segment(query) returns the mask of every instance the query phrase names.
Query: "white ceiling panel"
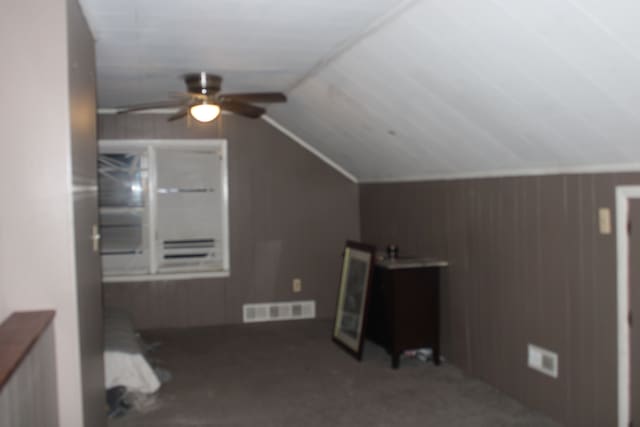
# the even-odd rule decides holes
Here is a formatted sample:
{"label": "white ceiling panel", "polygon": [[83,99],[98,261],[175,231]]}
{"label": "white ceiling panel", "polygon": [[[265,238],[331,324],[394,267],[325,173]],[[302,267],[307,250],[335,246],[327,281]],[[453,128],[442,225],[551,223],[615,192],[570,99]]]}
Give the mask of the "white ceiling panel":
{"label": "white ceiling panel", "polygon": [[364,181],[457,176],[476,176],[535,171],[557,171],[595,168],[614,169],[640,164],[640,62],[636,53],[640,36],[635,24],[640,18],[640,7],[630,2],[583,0],[499,0],[483,2],[468,0],[422,1],[358,43],[290,93],[291,104],[272,108],[271,116]]}
{"label": "white ceiling panel", "polygon": [[189,72],[207,71],[221,75],[224,79],[223,88],[229,91],[247,91],[258,90],[283,91],[290,88],[324,58],[359,34],[402,2],[398,0],[197,0],[80,0],[96,40],[98,75],[98,95],[100,107],[108,107],[166,99],[167,92],[185,90],[180,76]]}
{"label": "white ceiling panel", "polygon": [[632,0],[378,0],[321,1],[231,0],[206,1],[130,0],[81,0],[97,41],[99,104],[104,107],[163,99],[168,91],[182,90],[181,73],[204,70],[222,74],[226,90],[287,90],[290,102],[268,107],[271,117],[360,180],[369,181],[587,170],[616,170],[636,167],[640,162],[640,3]]}

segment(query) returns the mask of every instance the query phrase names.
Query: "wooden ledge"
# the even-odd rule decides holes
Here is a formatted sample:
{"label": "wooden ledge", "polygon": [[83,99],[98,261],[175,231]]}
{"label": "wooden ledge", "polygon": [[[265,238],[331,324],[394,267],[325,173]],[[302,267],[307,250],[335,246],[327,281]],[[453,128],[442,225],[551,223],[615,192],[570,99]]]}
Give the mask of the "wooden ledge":
{"label": "wooden ledge", "polygon": [[2,390],[10,378],[28,354],[33,346],[51,322],[55,314],[55,311],[35,311],[31,312],[16,312],[9,316],[0,326],[0,390]]}

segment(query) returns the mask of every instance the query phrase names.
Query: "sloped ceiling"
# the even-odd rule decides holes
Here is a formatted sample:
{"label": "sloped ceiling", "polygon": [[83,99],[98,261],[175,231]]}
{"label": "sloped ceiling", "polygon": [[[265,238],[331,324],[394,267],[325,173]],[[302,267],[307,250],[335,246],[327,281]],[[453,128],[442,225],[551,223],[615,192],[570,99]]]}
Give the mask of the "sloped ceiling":
{"label": "sloped ceiling", "polygon": [[582,0],[507,0],[485,1],[463,0],[425,0],[418,3],[375,33],[369,35],[291,92],[289,105],[270,110],[273,117],[360,179],[366,181],[457,176],[475,176],[570,170],[638,167],[640,155],[640,3],[632,1]]}
{"label": "sloped ceiling", "polygon": [[98,99],[100,107],[112,107],[167,99],[169,91],[185,91],[182,74],[205,71],[221,75],[224,79],[223,89],[227,91],[251,91],[255,90],[286,91],[292,87],[320,62],[345,43],[355,37],[377,19],[392,11],[396,5],[402,3],[397,0],[130,0],[79,0],[82,6],[96,41],[98,80]]}
{"label": "sloped ceiling", "polygon": [[[640,3],[629,0],[431,0],[397,2],[379,0],[279,2],[274,0],[246,2],[214,2],[221,7],[212,19],[225,37],[184,50],[174,22],[158,11],[159,24],[145,24],[150,18],[139,10],[131,18],[129,5],[147,2],[118,2],[123,8],[111,8],[112,1],[84,0],[89,9],[97,5],[106,9],[99,13],[87,13],[97,38],[100,102],[103,106],[150,100],[151,94],[184,70],[205,67],[219,69],[234,89],[288,89],[289,104],[269,107],[270,117],[362,181],[374,181],[566,171],[640,169]],[[210,2],[174,2],[188,5],[199,29],[209,15]],[[148,47],[172,47],[176,52],[159,55],[146,52]],[[264,28],[247,39],[239,29]],[[129,30],[115,31],[126,20]],[[161,93],[181,87],[167,87]]]}

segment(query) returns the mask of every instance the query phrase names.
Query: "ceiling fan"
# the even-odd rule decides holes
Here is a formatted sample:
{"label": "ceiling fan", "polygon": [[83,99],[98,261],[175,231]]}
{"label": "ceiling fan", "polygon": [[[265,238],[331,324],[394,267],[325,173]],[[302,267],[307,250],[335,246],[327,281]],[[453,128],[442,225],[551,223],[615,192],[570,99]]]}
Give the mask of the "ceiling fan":
{"label": "ceiling fan", "polygon": [[260,118],[266,111],[263,107],[257,106],[251,103],[277,103],[286,102],[287,98],[283,93],[277,92],[247,93],[220,93],[222,77],[202,72],[184,75],[187,92],[180,92],[170,94],[176,99],[126,106],[118,109],[119,114],[151,109],[176,107],[180,109],[168,118],[169,121],[180,119],[189,114],[200,122],[211,122],[220,114],[221,110],[228,111],[238,115],[250,118]]}

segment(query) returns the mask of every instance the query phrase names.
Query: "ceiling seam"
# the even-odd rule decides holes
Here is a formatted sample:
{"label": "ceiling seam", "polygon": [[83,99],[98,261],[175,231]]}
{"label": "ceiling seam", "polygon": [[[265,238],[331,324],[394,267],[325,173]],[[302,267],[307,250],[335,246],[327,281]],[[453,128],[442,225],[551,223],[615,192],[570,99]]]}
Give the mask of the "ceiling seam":
{"label": "ceiling seam", "polygon": [[352,182],[358,184],[359,182],[357,178],[333,160],[314,147],[302,138],[268,115],[263,115],[262,119],[267,123],[285,135],[305,149],[329,166],[341,174]]}
{"label": "ceiling seam", "polygon": [[422,0],[403,0],[400,4],[394,7],[380,17],[376,19],[362,31],[346,39],[340,43],[332,50],[318,61],[313,66],[291,85],[286,89],[285,93],[290,93],[311,77],[317,74],[361,41],[371,35],[379,31],[401,14],[414,6]]}

